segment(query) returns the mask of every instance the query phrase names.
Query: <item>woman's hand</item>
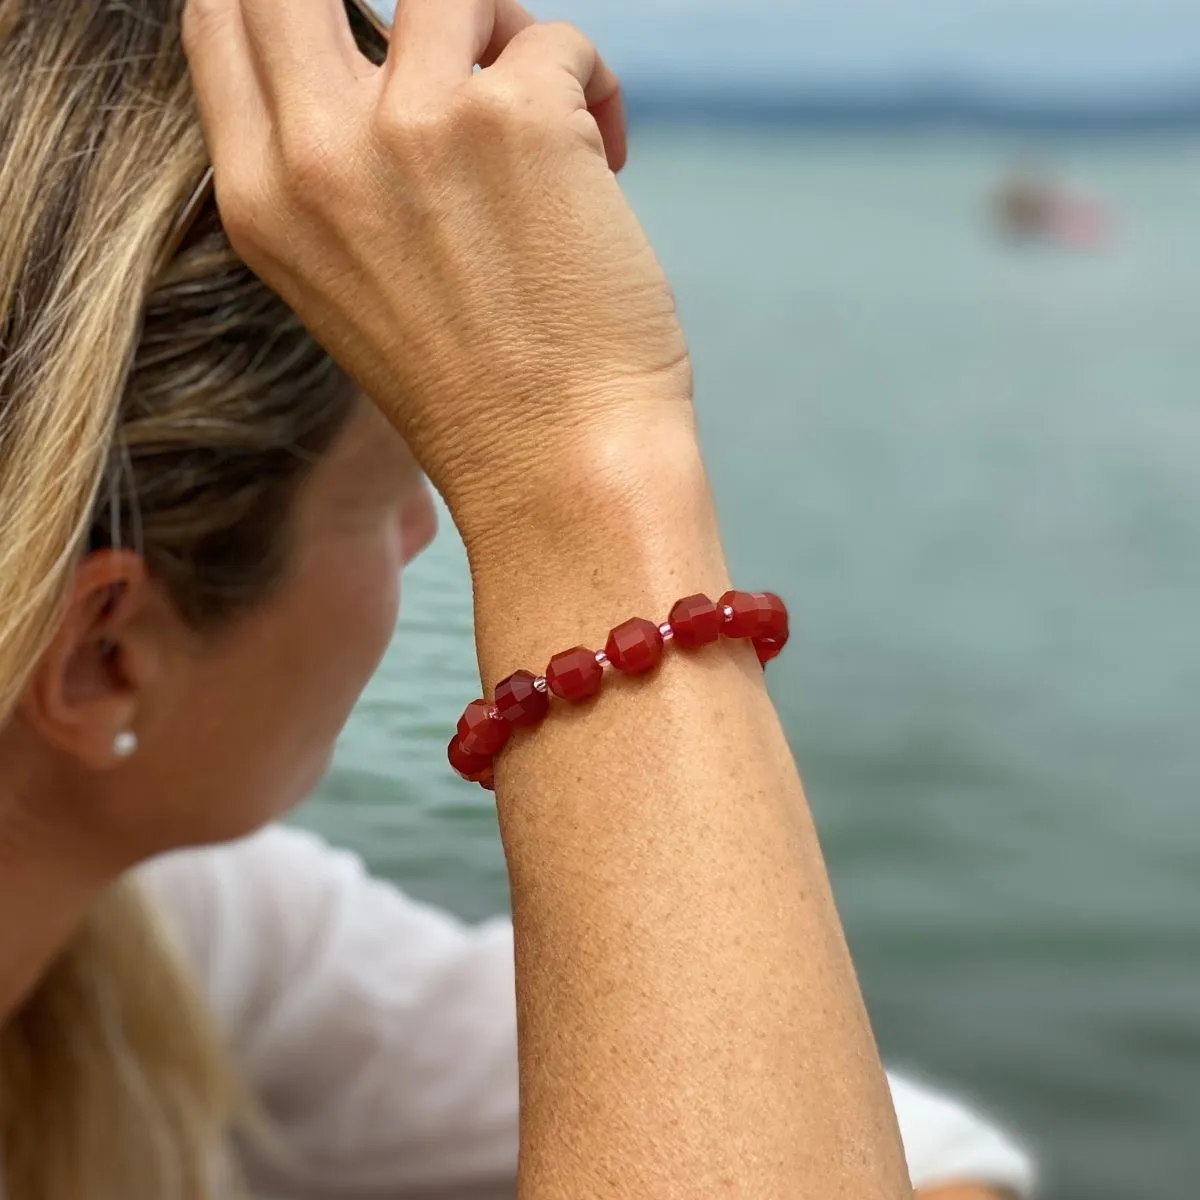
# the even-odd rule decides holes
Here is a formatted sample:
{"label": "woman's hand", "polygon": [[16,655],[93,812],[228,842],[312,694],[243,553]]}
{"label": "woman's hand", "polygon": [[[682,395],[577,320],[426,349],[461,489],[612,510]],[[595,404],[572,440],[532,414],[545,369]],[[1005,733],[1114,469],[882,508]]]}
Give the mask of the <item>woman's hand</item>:
{"label": "woman's hand", "polygon": [[689,363],[668,283],[613,174],[626,153],[618,83],[583,35],[564,24],[539,25],[507,0],[401,0],[388,64],[376,69],[354,47],[340,0],[189,0],[184,36],[214,165],[221,214],[236,250],[283,297],[396,423],[449,503],[468,541],[497,522],[519,523],[568,470],[575,473],[611,434],[624,442],[629,429],[691,432]]}

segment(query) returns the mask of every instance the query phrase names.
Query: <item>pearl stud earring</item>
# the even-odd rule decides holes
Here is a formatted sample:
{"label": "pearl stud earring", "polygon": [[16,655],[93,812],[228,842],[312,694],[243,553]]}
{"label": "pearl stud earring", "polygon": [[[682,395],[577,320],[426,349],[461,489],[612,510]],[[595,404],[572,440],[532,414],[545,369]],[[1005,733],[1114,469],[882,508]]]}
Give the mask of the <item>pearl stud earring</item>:
{"label": "pearl stud earring", "polygon": [[113,743],[113,751],[118,758],[127,759],[135,753],[138,747],[138,739],[136,733],[128,729],[117,734]]}

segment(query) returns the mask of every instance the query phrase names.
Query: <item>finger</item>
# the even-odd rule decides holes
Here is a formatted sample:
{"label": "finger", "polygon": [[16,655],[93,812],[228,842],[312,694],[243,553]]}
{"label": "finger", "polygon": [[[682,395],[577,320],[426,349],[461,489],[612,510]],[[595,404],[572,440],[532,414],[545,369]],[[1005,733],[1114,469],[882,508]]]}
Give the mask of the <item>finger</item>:
{"label": "finger", "polygon": [[[585,97],[587,105],[600,128],[610,167],[618,172],[626,163],[628,151],[627,119],[618,76],[598,54],[594,60],[592,74]],[[514,0],[497,0],[492,39],[478,61],[484,68],[494,63],[517,36],[536,23],[530,13]]]}
{"label": "finger", "polygon": [[430,58],[429,51],[438,51],[452,62],[455,77],[460,80],[477,65],[490,66],[517,34],[536,23],[536,18],[516,0],[399,0],[395,18],[393,42],[395,57],[402,59]]}
{"label": "finger", "polygon": [[500,56],[514,40],[532,26],[553,30],[566,36],[568,31],[587,44],[591,58],[591,71],[586,97],[589,108],[604,104],[620,94],[620,84],[617,75],[607,64],[585,34],[566,23],[558,22],[538,23],[516,0],[497,0],[492,40],[479,61],[485,67],[498,60]]}
{"label": "finger", "polygon": [[[603,98],[588,106],[599,128],[604,143],[609,166],[615,172],[621,171],[628,161],[628,134],[627,115],[622,92],[617,78],[613,74],[611,86],[605,81],[601,90],[605,93]],[[601,63],[603,70],[609,70]]]}
{"label": "finger", "polygon": [[553,54],[576,74],[585,90],[585,99],[589,108],[607,101],[620,91],[619,79],[600,56],[594,44],[583,32],[568,23],[559,21],[537,22],[520,5],[507,0],[498,0],[492,40],[479,63],[485,67],[506,57],[511,61],[532,61],[545,50]]}
{"label": "finger", "polygon": [[491,65],[518,34],[536,23],[536,19],[516,0],[496,0],[491,39],[482,49],[478,64],[485,67]]}
{"label": "finger", "polygon": [[402,0],[397,9],[388,68],[389,73],[401,78],[406,91],[424,100],[443,94],[468,79],[492,40],[496,13],[496,0]]}
{"label": "finger", "polygon": [[[537,23],[534,17],[516,0],[401,0],[397,13],[388,71],[399,74],[414,95],[424,98],[441,94],[467,79],[477,64],[486,68],[494,65],[514,41]],[[601,131],[611,169],[620,171],[628,157],[626,117],[618,77],[593,50],[585,99]]]}
{"label": "finger", "polygon": [[610,167],[617,171],[624,165],[627,149],[624,107],[618,78],[600,57],[594,45],[582,32],[567,23],[553,22],[528,27],[515,35],[500,54],[491,69],[526,77],[542,74],[548,69],[564,72],[574,80],[579,90],[580,107],[586,107],[599,126]]}
{"label": "finger", "polygon": [[273,111],[307,108],[314,99],[340,93],[360,77],[363,60],[356,47],[342,0],[302,0],[296,3],[282,3],[278,0],[239,0],[249,47],[258,70],[266,100]]}
{"label": "finger", "polygon": [[238,0],[188,0],[183,14],[182,39],[192,78],[199,112],[210,154],[217,161],[222,159],[226,150],[254,139],[255,127],[263,122],[264,107]]}

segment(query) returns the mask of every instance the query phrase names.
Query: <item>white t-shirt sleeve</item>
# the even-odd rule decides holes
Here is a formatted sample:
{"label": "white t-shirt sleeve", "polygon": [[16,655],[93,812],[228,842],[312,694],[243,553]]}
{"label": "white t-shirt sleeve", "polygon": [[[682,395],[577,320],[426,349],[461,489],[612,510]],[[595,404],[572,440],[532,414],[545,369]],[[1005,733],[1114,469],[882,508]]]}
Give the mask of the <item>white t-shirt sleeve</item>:
{"label": "white t-shirt sleeve", "polygon": [[960,1101],[903,1075],[890,1071],[888,1076],[913,1188],[928,1188],[957,1183],[983,1183],[1022,1198],[1031,1194],[1034,1184],[1034,1166],[1029,1156],[1011,1136]]}
{"label": "white t-shirt sleeve", "polygon": [[162,897],[242,1070],[295,1158],[288,1169],[252,1154],[246,1166],[257,1190],[309,1200],[342,1200],[443,1189],[457,1196],[470,1186],[511,1182],[516,1168],[518,1100],[512,935],[507,920],[469,927],[367,875],[360,861],[305,832],[278,826],[235,845],[169,855],[145,868],[152,889]]}
{"label": "white t-shirt sleeve", "polygon": [[[256,1188],[302,1200],[354,1200],[422,1194],[489,1197],[511,1195],[516,1162],[518,1101],[512,936],[507,920],[471,927],[407,897],[392,885],[369,877],[359,859],[294,828],[274,827],[238,844],[172,854],[145,867],[145,875],[178,927],[188,956],[240,1066],[295,1157],[289,1168],[252,1156],[246,1165]],[[1032,1182],[1029,1161],[1012,1141],[961,1104],[904,1078],[891,1077],[892,1089],[915,1187],[965,1181],[988,1182],[1024,1195]]]}

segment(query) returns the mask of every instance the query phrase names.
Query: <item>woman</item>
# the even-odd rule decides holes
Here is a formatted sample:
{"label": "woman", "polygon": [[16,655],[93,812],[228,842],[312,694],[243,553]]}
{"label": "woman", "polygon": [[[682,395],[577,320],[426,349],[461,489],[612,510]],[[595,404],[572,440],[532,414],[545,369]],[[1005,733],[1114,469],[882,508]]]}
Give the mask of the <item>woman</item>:
{"label": "woman", "polygon": [[[184,29],[209,144],[196,122],[174,0],[0,2],[0,515],[0,905],[0,1159],[9,1200],[213,1197],[232,1187],[217,1147],[234,1124],[253,1131],[256,1107],[224,1060],[219,1037],[128,872],[163,851],[239,838],[298,801],[324,771],[334,739],[393,631],[399,570],[432,534],[431,506],[406,440],[446,498],[471,554],[484,682],[685,592],[729,585],[691,422],[689,364],[668,288],[610,173],[625,151],[615,82],[580,35],[491,0],[408,0],[390,60],[355,40],[336,0],[191,0]],[[519,1196],[903,1195],[908,1189],[895,1121],[795,773],[752,655],[729,643],[555,720],[504,752],[497,793],[514,897],[522,1102]],[[213,154],[222,221],[210,205],[163,269],[181,207]]]}
{"label": "woman", "polygon": [[[251,1181],[267,1194],[335,1200],[366,1194],[413,1194],[511,1196],[517,1137],[517,1065],[510,923],[497,920],[472,928],[406,898],[390,885],[371,878],[353,855],[333,850],[310,833],[275,827],[233,845],[168,854],[146,869],[145,880],[181,933],[183,946],[227,1043],[236,1048],[238,1066],[291,1154],[284,1163],[252,1146],[244,1149]],[[1026,1195],[1032,1179],[1027,1159],[1010,1141],[961,1105],[905,1077],[890,1079],[912,1178],[922,1200],[990,1200],[1001,1190]],[[798,1113],[795,1136],[803,1137],[807,1120]]]}

